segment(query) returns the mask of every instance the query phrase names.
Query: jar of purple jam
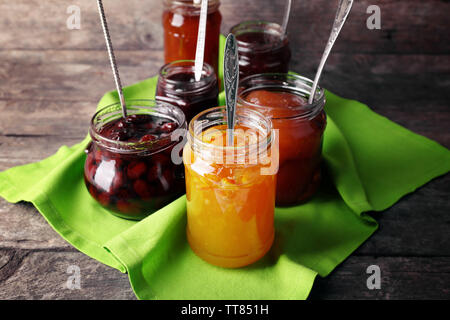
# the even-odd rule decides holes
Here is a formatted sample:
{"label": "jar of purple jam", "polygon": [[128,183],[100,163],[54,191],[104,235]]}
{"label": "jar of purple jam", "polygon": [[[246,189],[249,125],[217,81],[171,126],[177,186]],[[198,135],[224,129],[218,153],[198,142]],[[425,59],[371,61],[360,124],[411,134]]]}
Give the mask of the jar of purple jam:
{"label": "jar of purple jam", "polygon": [[240,76],[241,79],[254,74],[269,73],[287,73],[289,70],[289,65],[291,57],[291,52],[287,35],[283,33],[281,26],[275,23],[263,21],[245,21],[231,28],[230,32],[235,35],[238,45]]}
{"label": "jar of purple jam", "polygon": [[169,104],[147,100],[127,101],[127,117],[123,119],[120,104],[114,104],[106,107],[97,112],[92,119],[89,133],[92,139],[86,150],[87,155],[84,171],[84,177],[87,188],[92,197],[103,206],[119,217],[135,220],[140,220],[174,200],[185,192],[184,181],[184,169],[180,152],[183,147],[180,143],[183,139],[187,126],[184,114],[178,107]]}
{"label": "jar of purple jam", "polygon": [[156,100],[166,102],[177,106],[182,109],[185,114],[188,124],[194,116],[203,111],[218,105],[218,99],[219,89],[216,75],[213,68],[209,64],[205,63],[204,64],[200,81],[195,81],[195,61],[189,60],[180,60],[165,65],[160,69],[156,93]]}

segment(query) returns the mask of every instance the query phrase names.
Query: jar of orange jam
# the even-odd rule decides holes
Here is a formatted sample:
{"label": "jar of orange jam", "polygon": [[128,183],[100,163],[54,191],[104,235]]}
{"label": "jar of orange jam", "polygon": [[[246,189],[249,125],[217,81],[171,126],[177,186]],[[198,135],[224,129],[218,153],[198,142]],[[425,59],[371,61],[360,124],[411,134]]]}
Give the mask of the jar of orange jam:
{"label": "jar of orange jam", "polygon": [[202,112],[192,120],[189,127],[188,142],[184,148],[183,159],[185,165],[187,206],[187,239],[192,249],[199,257],[212,264],[228,268],[236,268],[251,264],[264,256],[271,247],[274,237],[274,216],[276,176],[278,157],[270,120],[254,110],[237,110],[233,145],[227,143],[226,111],[224,107],[216,107]]}
{"label": "jar of orange jam", "polygon": [[321,162],[323,134],[326,126],[326,115],[324,111],[325,97],[323,88],[317,89],[313,104],[307,104],[313,81],[301,76],[286,74],[259,74],[242,79],[238,92],[238,104],[243,107],[257,110],[272,119],[274,129],[278,129],[279,139],[279,170],[277,176],[277,189],[276,202],[277,206],[289,206],[303,203],[312,197],[318,188],[320,182],[321,172],[320,168]]}
{"label": "jar of orange jam", "polygon": [[[200,15],[201,4],[197,4],[192,0],[164,0],[163,24],[164,30],[165,58],[165,64],[179,60],[195,60]],[[218,74],[219,41],[222,18],[221,14],[219,10],[220,4],[220,0],[209,0],[206,30],[204,61],[213,67],[216,75]]]}

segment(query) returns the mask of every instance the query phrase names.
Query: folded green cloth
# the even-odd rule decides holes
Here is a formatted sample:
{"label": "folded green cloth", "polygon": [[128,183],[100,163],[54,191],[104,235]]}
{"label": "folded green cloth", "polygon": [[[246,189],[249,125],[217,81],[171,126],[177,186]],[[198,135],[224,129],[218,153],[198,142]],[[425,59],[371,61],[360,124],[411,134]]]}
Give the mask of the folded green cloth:
{"label": "folded green cloth", "polygon": [[[275,216],[276,240],[270,252],[256,264],[240,269],[224,269],[207,264],[192,252],[185,238],[186,208],[184,196],[140,222],[127,221],[113,216],[90,197],[83,182],[84,151],[89,139],[69,148],[64,146],[54,155],[40,162],[13,168],[0,173],[0,196],[13,203],[24,201],[32,202],[49,223],[59,234],[76,248],[95,259],[128,274],[132,287],[138,298],[145,299],[303,299],[307,298],[316,275],[326,276],[377,229],[376,221],[362,212],[384,210],[395,203],[398,199],[434,178],[450,171],[450,151],[430,140],[415,134],[378,115],[359,102],[343,99],[327,91],[327,107],[328,123],[324,140],[325,178],[317,195],[307,204],[290,208],[277,208]],[[156,78],[152,78],[124,89],[127,99],[151,98],[155,93]],[[117,93],[107,93],[99,103],[100,107],[117,101]]]}

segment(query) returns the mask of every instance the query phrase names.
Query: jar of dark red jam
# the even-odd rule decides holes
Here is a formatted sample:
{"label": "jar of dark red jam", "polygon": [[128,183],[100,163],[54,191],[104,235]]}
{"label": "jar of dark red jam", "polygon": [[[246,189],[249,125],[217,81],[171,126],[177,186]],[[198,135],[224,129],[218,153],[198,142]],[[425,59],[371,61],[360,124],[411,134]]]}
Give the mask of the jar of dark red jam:
{"label": "jar of dark red jam", "polygon": [[127,108],[128,116],[123,119],[120,104],[110,105],[97,112],[91,120],[90,135],[92,139],[86,150],[87,155],[84,172],[85,183],[91,196],[117,216],[128,219],[139,220],[154,212],[183,194],[185,190],[184,181],[184,169],[180,152],[182,148],[179,144],[183,137],[187,126],[183,112],[177,107],[164,103],[147,100],[127,101]]}
{"label": "jar of dark red jam", "polygon": [[276,202],[277,206],[287,206],[299,204],[307,201],[316,191],[320,182],[321,172],[320,168],[321,160],[323,135],[327,122],[324,110],[325,100],[324,90],[320,88],[317,89],[313,104],[307,104],[313,83],[310,79],[295,75],[287,74],[261,74],[248,77],[241,81],[239,90],[238,103],[242,107],[254,108],[272,119],[273,127],[279,130],[279,170],[277,176],[277,187]]}
{"label": "jar of dark red jam", "polygon": [[219,92],[218,83],[213,68],[208,64],[204,62],[202,74],[200,81],[195,81],[195,61],[191,60],[182,60],[167,64],[160,69],[156,93],[156,100],[166,102],[177,106],[182,109],[186,116],[188,123],[196,115],[200,112],[218,105],[218,96]]}
{"label": "jar of dark red jam", "polygon": [[[164,0],[163,26],[164,30],[165,58],[165,63],[168,63],[179,60],[195,60],[201,4],[195,4],[193,0]],[[219,10],[220,4],[220,0],[209,0],[206,30],[204,61],[212,66],[216,74],[218,74],[219,40],[222,17]]]}
{"label": "jar of dark red jam", "polygon": [[241,79],[251,75],[265,73],[287,73],[289,70],[289,65],[291,57],[291,52],[287,35],[283,34],[281,26],[275,23],[263,21],[249,21],[238,24],[229,31],[235,35],[238,44],[240,75]]}

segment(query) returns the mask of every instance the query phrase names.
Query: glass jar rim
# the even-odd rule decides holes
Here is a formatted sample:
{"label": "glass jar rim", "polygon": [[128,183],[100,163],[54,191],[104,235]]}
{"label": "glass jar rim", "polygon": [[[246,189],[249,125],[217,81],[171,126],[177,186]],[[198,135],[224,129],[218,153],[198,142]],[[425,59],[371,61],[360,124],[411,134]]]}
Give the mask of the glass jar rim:
{"label": "glass jar rim", "polygon": [[[287,33],[282,34],[282,27],[278,24],[274,22],[267,21],[261,20],[248,20],[235,25],[230,29],[230,33],[234,34],[237,38],[238,48],[241,51],[245,51],[249,50],[254,51],[262,51],[273,50],[281,47],[285,45],[288,41]],[[254,43],[250,42],[243,41],[239,39],[239,35],[247,33],[265,33],[277,36],[280,38],[280,41],[276,42],[277,46],[274,46],[275,43],[267,43],[259,46]]]}
{"label": "glass jar rim", "polygon": [[[236,108],[236,125],[245,118],[254,117],[258,118],[262,122],[265,127],[262,138],[259,138],[257,142],[250,145],[246,145],[237,147],[233,146],[219,146],[204,142],[200,139],[199,135],[207,129],[215,127],[217,125],[226,124],[227,113],[226,112],[226,107],[222,106],[211,108],[196,115],[191,121],[189,125],[189,131],[188,140],[194,153],[199,146],[200,150],[221,151],[236,151],[236,152],[248,150],[251,152],[263,152],[268,149],[275,140],[272,123],[270,119],[259,112],[255,110],[243,108]],[[206,127],[200,126],[201,132],[196,132],[198,122],[202,122],[199,118],[208,114],[210,120],[215,116],[223,117],[223,121],[217,120]],[[257,130],[260,132],[263,130]]]}
{"label": "glass jar rim", "polygon": [[[164,6],[168,7],[173,6],[179,7],[183,7],[187,9],[192,9],[196,12],[200,13],[201,5],[201,1],[198,5],[192,0],[164,0],[163,2]],[[220,0],[209,0],[208,5],[208,11],[213,10],[217,10],[217,9],[220,5]]]}
{"label": "glass jar rim", "polygon": [[[247,101],[243,96],[253,91],[263,89],[273,88],[282,89],[283,91],[292,92],[308,99],[312,88],[313,82],[312,80],[306,77],[290,73],[267,73],[263,74],[257,74],[246,77],[239,82],[237,104],[243,106],[249,106],[257,110],[272,109],[275,107],[268,106],[264,106]],[[289,108],[289,110],[295,113],[295,115],[282,117],[271,117],[275,120],[282,119],[309,119],[313,118],[322,111],[325,104],[325,90],[321,87],[318,86],[316,90],[315,98],[312,104],[308,104],[296,107]],[[266,84],[262,83],[265,80],[272,81],[273,83]],[[299,83],[304,86],[300,88]],[[250,87],[245,88],[246,84]]]}
{"label": "glass jar rim", "polygon": [[[177,138],[175,140],[172,138],[175,132],[180,129],[186,132],[187,128],[186,119],[183,111],[178,107],[168,103],[149,99],[131,99],[125,101],[128,115],[139,114],[149,114],[168,119],[177,123],[178,127],[175,131],[170,134],[148,142],[135,142],[119,141],[110,139],[101,134],[99,130],[106,124],[123,117],[122,110],[120,102],[113,103],[99,109],[91,119],[89,133],[92,141],[107,149],[109,151],[117,153],[132,154],[140,153],[151,154],[165,150],[178,142],[178,132],[175,134]],[[100,119],[98,118],[105,115],[109,117],[98,127],[95,122]],[[162,113],[168,111],[171,113],[170,115]],[[143,110],[147,112],[144,113],[138,113]]]}
{"label": "glass jar rim", "polygon": [[202,72],[202,76],[199,82],[189,82],[177,80],[169,79],[172,70],[172,74],[177,74],[176,70],[179,69],[179,70],[186,69],[184,73],[191,73],[194,77],[195,73],[195,60],[177,60],[166,64],[161,67],[159,73],[159,81],[163,80],[166,84],[174,86],[181,84],[184,86],[182,91],[173,90],[167,87],[166,89],[172,93],[179,95],[196,94],[208,89],[209,87],[217,82],[216,74],[212,66],[205,62],[204,61]]}

